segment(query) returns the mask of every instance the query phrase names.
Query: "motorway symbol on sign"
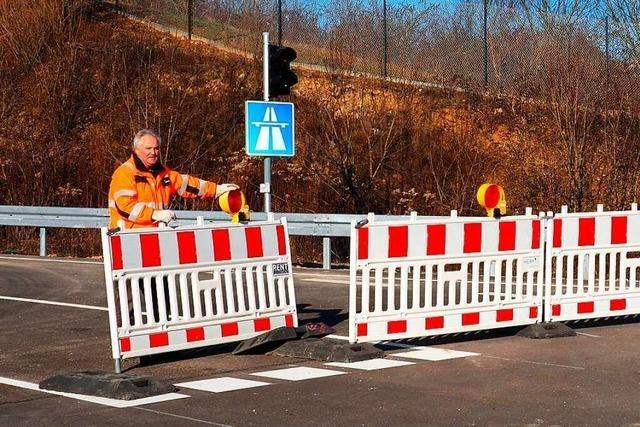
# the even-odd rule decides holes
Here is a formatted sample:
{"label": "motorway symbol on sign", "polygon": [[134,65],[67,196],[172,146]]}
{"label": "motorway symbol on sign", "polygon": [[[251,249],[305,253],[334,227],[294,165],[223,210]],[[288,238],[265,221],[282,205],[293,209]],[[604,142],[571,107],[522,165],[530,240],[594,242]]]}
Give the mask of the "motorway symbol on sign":
{"label": "motorway symbol on sign", "polygon": [[292,103],[257,101],[245,101],[245,119],[246,151],[248,155],[276,157],[284,156],[289,157],[295,155],[294,108]]}

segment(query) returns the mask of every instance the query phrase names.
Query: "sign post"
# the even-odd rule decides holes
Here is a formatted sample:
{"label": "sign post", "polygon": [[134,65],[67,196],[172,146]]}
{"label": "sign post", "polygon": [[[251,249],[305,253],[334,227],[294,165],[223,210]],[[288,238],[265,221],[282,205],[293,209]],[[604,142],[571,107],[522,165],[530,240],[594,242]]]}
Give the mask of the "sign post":
{"label": "sign post", "polygon": [[264,58],[263,57],[264,101],[245,101],[245,148],[247,155],[264,157],[264,181],[260,186],[260,192],[264,194],[264,211],[268,214],[271,210],[271,173],[273,157],[292,157],[295,153],[294,104],[287,102],[270,102],[269,69],[269,33],[265,32],[263,36]]}
{"label": "sign post", "polygon": [[[271,157],[265,157],[264,162],[264,183],[260,186],[260,190],[264,195],[264,209],[265,213],[269,213],[271,210],[271,168],[272,166]],[[265,102],[269,101],[269,32],[263,32],[263,88],[264,96],[263,98]]]}

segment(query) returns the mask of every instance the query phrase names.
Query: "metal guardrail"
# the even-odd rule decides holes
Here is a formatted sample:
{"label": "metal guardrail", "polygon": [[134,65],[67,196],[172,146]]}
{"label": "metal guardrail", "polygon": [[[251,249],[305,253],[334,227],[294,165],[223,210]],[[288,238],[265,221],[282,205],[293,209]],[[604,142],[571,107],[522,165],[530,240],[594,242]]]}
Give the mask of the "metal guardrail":
{"label": "metal guardrail", "polygon": [[[40,256],[46,256],[46,228],[73,228],[88,229],[104,227],[108,225],[108,210],[99,208],[40,207],[36,206],[18,206],[0,205],[0,226],[23,226],[40,228]],[[301,236],[315,236],[323,238],[323,268],[330,269],[331,265],[331,237],[349,237],[351,222],[366,219],[368,215],[330,214],[274,213],[275,220],[286,216],[290,235]],[[175,211],[177,219],[177,224],[190,224],[195,223],[197,217],[203,217],[204,221],[227,222],[231,219],[228,214],[217,211]],[[375,217],[377,221],[390,221],[407,220],[411,216],[398,216],[383,215]],[[267,219],[267,214],[262,212],[252,212],[251,217],[252,221],[263,221]],[[418,216],[417,219],[427,219],[436,217],[430,216]]]}

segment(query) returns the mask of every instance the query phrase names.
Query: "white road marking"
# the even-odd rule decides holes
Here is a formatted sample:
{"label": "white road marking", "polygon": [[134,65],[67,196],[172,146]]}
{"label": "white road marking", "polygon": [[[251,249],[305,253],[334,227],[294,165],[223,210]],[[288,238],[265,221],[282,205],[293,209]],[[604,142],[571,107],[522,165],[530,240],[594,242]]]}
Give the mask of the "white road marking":
{"label": "white road marking", "polygon": [[174,384],[179,387],[183,387],[203,391],[218,393],[243,389],[269,385],[271,385],[271,383],[228,377],[222,377],[220,378],[208,379],[182,383]]}
{"label": "white road marking", "polygon": [[325,337],[339,340],[349,340],[349,337],[335,334],[330,334]]}
{"label": "white road marking", "polygon": [[577,335],[581,335],[594,338],[598,338],[600,337],[599,335],[595,335],[581,332],[576,332]]}
{"label": "white road marking", "polygon": [[[382,344],[386,346],[401,348],[416,349],[428,348],[430,347],[418,346],[409,344],[401,343],[390,341],[372,341],[368,343],[373,345],[378,344]],[[332,334],[325,336],[328,338],[347,341],[349,340],[349,337],[336,334]]]}
{"label": "white road marking", "polygon": [[342,362],[335,362],[327,363],[324,365],[336,367],[356,369],[369,371],[374,370],[390,368],[409,365],[413,365],[413,362],[403,361],[387,359],[382,359],[373,359],[355,362],[348,363]]}
{"label": "white road marking", "polygon": [[230,425],[217,423],[205,420],[198,419],[186,416],[155,410],[153,410],[148,408],[137,407],[133,408],[136,409],[154,413],[173,417],[189,421],[202,423],[204,424],[211,425],[219,427],[234,427]]}
{"label": "white road marking", "polygon": [[99,265],[103,265],[103,262],[88,261],[70,260],[62,260],[50,258],[36,258],[13,256],[0,256],[0,259],[13,260],[22,260],[33,261],[48,262],[69,263],[82,264]]}
{"label": "white road marking", "polygon": [[345,278],[349,279],[349,275],[348,272],[345,274],[332,274],[317,272],[302,272],[294,271],[294,275],[297,276],[302,276],[323,277],[344,278]]}
{"label": "white road marking", "polygon": [[306,282],[322,283],[339,284],[349,285],[349,280],[338,280],[322,278],[300,278],[299,281]]}
{"label": "white road marking", "polygon": [[93,396],[40,389],[38,384],[28,382],[4,377],[0,377],[0,384],[2,384],[60,396],[117,408],[125,408],[161,402],[190,397],[187,395],[176,393],[169,393],[161,395],[132,400],[122,400]]}
{"label": "white road marking", "polygon": [[555,367],[572,369],[579,370],[584,370],[587,368],[583,367],[575,366],[558,364],[543,362],[524,360],[514,359],[502,357],[486,355],[479,355],[482,357],[508,361],[539,365]]}
{"label": "white road marking", "polygon": [[33,299],[5,296],[0,296],[0,300],[5,300],[23,302],[35,303],[49,305],[53,305],[69,307],[87,309],[97,310],[102,311],[108,311],[107,307],[88,305],[68,303],[63,302]]}
{"label": "white road marking", "polygon": [[437,361],[474,356],[479,355],[476,353],[459,351],[447,349],[435,348],[430,348],[424,347],[423,349],[399,353],[395,353],[389,354],[389,356],[422,360]]}
{"label": "white road marking", "polygon": [[280,369],[275,370],[253,373],[251,375],[270,378],[286,380],[292,381],[296,381],[312,379],[346,374],[346,372],[324,369],[308,367],[296,367],[292,368]]}

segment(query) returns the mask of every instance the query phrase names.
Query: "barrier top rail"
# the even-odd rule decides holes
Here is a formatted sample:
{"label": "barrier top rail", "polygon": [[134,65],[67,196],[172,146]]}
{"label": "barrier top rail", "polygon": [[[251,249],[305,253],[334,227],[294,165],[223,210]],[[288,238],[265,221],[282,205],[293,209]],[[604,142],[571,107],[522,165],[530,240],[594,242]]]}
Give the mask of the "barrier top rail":
{"label": "barrier top rail", "polygon": [[[108,220],[108,210],[100,208],[84,208],[0,205],[0,225],[64,228],[99,228],[107,226]],[[288,220],[289,234],[301,236],[349,237],[351,222],[366,219],[368,215],[332,214],[274,213],[274,218],[278,220],[284,217]],[[230,218],[226,213],[218,211],[175,211],[178,223],[183,224],[194,224],[199,216],[206,221],[218,221],[229,222]],[[389,221],[408,220],[411,216],[380,215],[375,218],[379,221]],[[252,212],[251,217],[252,221],[267,221],[267,214],[263,212]],[[414,216],[418,219],[442,218],[433,216]]]}

